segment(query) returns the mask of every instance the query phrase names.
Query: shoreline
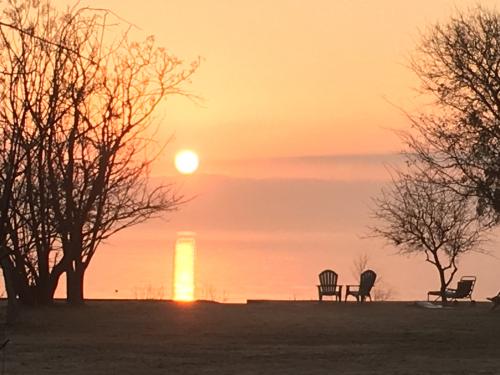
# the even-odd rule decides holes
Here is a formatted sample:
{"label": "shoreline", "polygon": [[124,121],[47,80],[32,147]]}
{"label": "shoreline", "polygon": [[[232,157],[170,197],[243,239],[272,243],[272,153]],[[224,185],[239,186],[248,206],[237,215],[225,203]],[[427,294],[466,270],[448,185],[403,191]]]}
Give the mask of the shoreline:
{"label": "shoreline", "polygon": [[[185,305],[194,304],[209,304],[232,305],[265,304],[311,304],[356,305],[403,304],[412,305],[417,303],[426,302],[437,304],[441,304],[441,301],[428,301],[424,299],[420,300],[397,300],[375,301],[366,301],[362,303],[351,299],[347,301],[324,300],[322,301],[312,299],[308,300],[267,299],[247,299],[240,302],[230,302],[202,299],[198,299],[191,301],[180,301],[172,299],[147,299],[93,298],[85,299],[84,305],[87,303],[129,303],[144,302],[149,303],[153,302]],[[455,302],[448,302],[449,305],[460,305],[491,304],[492,301],[486,300],[473,300],[473,302],[467,300],[463,300]],[[64,298],[54,298],[54,304],[62,304],[69,305]],[[0,306],[6,305],[8,299],[4,298],[0,298]],[[39,305],[41,306],[51,306],[50,305]]]}

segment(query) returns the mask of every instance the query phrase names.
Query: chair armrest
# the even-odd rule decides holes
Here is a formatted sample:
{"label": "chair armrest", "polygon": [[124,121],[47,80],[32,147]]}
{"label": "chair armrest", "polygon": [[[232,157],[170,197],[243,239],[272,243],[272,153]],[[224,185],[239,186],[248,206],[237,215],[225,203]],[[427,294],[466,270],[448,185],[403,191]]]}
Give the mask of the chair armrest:
{"label": "chair armrest", "polygon": [[359,290],[360,285],[346,285],[346,291],[347,293],[352,290],[354,289],[358,289]]}

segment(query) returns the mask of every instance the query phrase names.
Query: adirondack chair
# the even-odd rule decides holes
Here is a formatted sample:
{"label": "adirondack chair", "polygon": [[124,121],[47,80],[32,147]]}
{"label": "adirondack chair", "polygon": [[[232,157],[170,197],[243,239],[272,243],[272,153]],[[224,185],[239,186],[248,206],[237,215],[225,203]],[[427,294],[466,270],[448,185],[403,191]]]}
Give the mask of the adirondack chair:
{"label": "adirondack chair", "polygon": [[319,301],[322,301],[323,296],[331,296],[335,297],[336,301],[340,301],[341,297],[342,285],[337,285],[338,275],[333,271],[328,269],[321,272],[319,275],[320,284],[316,286],[318,287]]}
{"label": "adirondack chair", "polygon": [[500,305],[500,291],[496,296],[487,298],[489,300],[493,303],[492,310],[493,310]]}
{"label": "adirondack chair", "polygon": [[473,304],[472,295],[476,280],[476,276],[463,276],[457,284],[457,289],[446,289],[444,293],[440,291],[428,291],[428,301],[430,300],[430,296],[436,296],[436,300],[440,298],[445,297],[450,300],[455,302],[459,299],[469,299]]}
{"label": "adirondack chair", "polygon": [[367,297],[372,301],[370,293],[374,284],[377,276],[375,272],[371,270],[367,270],[362,272],[360,276],[360,285],[347,285],[346,288],[345,300],[346,302],[349,295],[355,297],[358,302],[364,302]]}

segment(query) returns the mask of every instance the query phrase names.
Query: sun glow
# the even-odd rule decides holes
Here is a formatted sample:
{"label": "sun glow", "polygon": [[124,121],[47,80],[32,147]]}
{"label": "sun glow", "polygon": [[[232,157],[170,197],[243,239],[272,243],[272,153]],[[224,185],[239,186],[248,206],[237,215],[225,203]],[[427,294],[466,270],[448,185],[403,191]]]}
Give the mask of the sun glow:
{"label": "sun glow", "polygon": [[180,235],[176,242],[174,260],[174,266],[173,299],[176,301],[194,301],[195,282],[194,280],[195,258],[195,241],[192,235]]}
{"label": "sun glow", "polygon": [[194,152],[190,150],[184,150],[177,153],[175,157],[175,164],[176,168],[180,173],[185,174],[191,174],[195,172],[198,168],[199,164],[199,160],[198,155]]}

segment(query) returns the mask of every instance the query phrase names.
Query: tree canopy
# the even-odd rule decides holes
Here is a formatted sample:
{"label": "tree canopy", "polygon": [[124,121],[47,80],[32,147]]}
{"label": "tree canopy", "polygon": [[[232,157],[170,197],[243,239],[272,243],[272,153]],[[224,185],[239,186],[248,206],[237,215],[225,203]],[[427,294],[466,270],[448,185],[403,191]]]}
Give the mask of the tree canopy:
{"label": "tree canopy", "polygon": [[405,154],[407,169],[396,170],[392,183],[375,202],[373,213],[378,222],[374,230],[375,235],[385,238],[404,254],[423,253],[427,261],[435,266],[439,274],[442,296],[457,271],[459,258],[467,252],[478,251],[485,231],[497,223],[500,215],[500,14],[496,11],[478,7],[468,12],[461,12],[446,23],[432,26],[423,36],[410,65],[420,78],[422,93],[432,98],[433,105],[416,115],[409,115],[413,129],[402,136],[408,147]]}
{"label": "tree canopy", "polygon": [[187,65],[164,49],[157,47],[153,37],[137,42],[131,41],[126,32],[107,43],[111,14],[107,11],[76,6],[60,13],[45,1],[21,2],[10,0],[3,11],[0,31],[0,126],[3,137],[0,176],[3,186],[0,202],[0,240],[6,264],[4,268],[13,272],[17,293],[22,300],[43,303],[51,301],[61,275],[67,274],[67,295],[70,302],[83,302],[84,274],[100,243],[118,231],[177,208],[183,199],[168,185],[151,185],[148,171],[157,154],[150,130],[158,104],[172,94],[186,95],[184,87],[198,67],[198,60]]}
{"label": "tree canopy", "polygon": [[454,189],[459,193],[477,199],[479,215],[488,216],[496,223],[500,209],[500,15],[498,11],[478,7],[468,12],[459,13],[447,23],[433,26],[423,37],[411,65],[420,78],[422,91],[435,99],[431,111],[412,117],[414,131],[405,138],[410,149],[426,167],[433,171],[433,180]]}

